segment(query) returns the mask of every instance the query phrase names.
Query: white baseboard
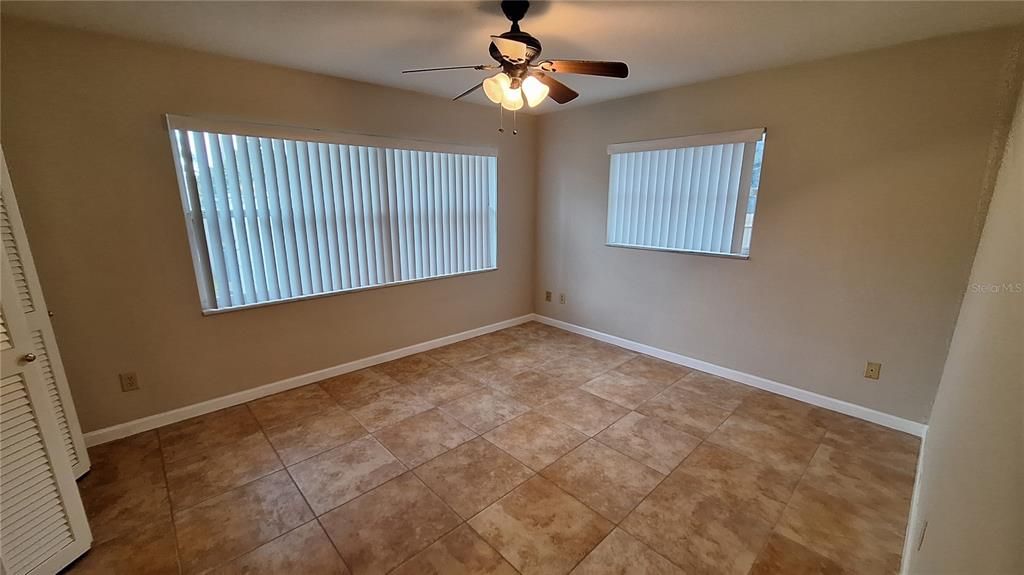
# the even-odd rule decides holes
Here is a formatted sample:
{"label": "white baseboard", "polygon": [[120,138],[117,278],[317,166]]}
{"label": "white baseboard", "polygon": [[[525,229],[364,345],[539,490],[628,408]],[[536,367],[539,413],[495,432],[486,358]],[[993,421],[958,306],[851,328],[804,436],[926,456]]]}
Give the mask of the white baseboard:
{"label": "white baseboard", "polygon": [[213,399],[93,431],[84,434],[85,444],[90,447],[230,407],[339,375],[426,351],[524,323],[533,319],[533,314],[525,315],[383,353],[292,377]]}
{"label": "white baseboard", "polygon": [[927,427],[921,438],[921,443],[915,473],[915,478],[904,542],[899,573],[903,575],[909,573],[911,557],[917,551],[916,546],[920,544],[922,538],[924,525],[922,525],[919,516],[921,512],[919,499],[923,478],[923,470],[925,455],[925,444],[927,440]]}
{"label": "white baseboard", "polygon": [[538,314],[528,314],[518,317],[323,369],[299,375],[228,395],[93,431],[84,434],[85,444],[90,447],[254,400],[339,375],[426,351],[533,320],[684,366],[696,369],[748,385],[918,436],[924,436],[927,425],[732,369],[664,350]]}
{"label": "white baseboard", "polygon": [[834,411],[917,436],[922,437],[927,429],[927,425],[865,407],[743,372],[629,340],[538,314],[534,314],[530,319],[614,345],[708,373]]}

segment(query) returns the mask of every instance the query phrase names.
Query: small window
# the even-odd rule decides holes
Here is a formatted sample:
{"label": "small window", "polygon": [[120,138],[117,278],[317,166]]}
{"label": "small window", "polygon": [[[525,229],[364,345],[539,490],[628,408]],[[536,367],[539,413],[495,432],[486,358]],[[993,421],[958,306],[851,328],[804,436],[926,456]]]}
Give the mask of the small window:
{"label": "small window", "polygon": [[217,122],[177,116],[167,117],[203,311],[211,312],[487,270],[496,268],[497,157],[493,150],[270,126]]}
{"label": "small window", "polygon": [[615,246],[746,257],[749,252],[763,154],[765,129],[733,132],[613,145],[607,148],[611,157],[607,244]]}

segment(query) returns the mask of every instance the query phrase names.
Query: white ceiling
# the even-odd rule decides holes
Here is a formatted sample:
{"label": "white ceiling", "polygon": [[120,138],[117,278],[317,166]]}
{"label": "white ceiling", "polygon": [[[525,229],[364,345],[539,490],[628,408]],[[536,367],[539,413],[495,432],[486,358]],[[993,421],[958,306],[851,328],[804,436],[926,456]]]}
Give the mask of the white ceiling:
{"label": "white ceiling", "polygon": [[[936,36],[1024,22],[1024,2],[537,2],[520,25],[542,42],[546,58],[625,60],[630,65],[630,78],[623,80],[562,75],[561,79],[583,94],[569,107],[710,79]],[[496,2],[2,2],[3,14],[185,47],[443,96],[454,96],[483,78],[486,72],[459,71],[401,75],[405,68],[491,63],[487,54],[488,36],[509,29]],[[537,112],[553,111],[559,106],[547,100]],[[470,101],[487,102],[478,92]]]}

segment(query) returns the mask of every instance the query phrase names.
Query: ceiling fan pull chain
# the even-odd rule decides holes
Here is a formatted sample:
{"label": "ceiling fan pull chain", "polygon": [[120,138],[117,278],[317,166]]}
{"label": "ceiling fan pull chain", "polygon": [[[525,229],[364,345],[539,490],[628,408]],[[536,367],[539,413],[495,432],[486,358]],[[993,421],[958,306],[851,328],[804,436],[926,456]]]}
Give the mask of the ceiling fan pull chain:
{"label": "ceiling fan pull chain", "polygon": [[499,111],[499,130],[498,128],[499,133],[504,133],[503,122],[503,108],[499,103],[498,107]]}
{"label": "ceiling fan pull chain", "polygon": [[513,132],[512,130],[513,135],[517,135],[518,134],[516,121],[517,116],[517,112],[513,109]]}

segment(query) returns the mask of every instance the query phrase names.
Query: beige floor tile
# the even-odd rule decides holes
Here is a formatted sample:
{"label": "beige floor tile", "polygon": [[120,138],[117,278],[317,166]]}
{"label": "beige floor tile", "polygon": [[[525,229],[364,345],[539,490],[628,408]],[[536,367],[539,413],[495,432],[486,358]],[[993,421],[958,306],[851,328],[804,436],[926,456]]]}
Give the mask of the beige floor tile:
{"label": "beige floor tile", "polygon": [[628,413],[628,409],[584,391],[577,389],[573,389],[551,402],[539,407],[536,411],[560,421],[589,436],[594,436],[613,423]]}
{"label": "beige floor tile", "polygon": [[582,385],[581,389],[629,409],[633,409],[664,390],[667,385],[649,379],[628,375],[612,370]]}
{"label": "beige floor tile", "polygon": [[471,339],[462,341],[426,352],[427,355],[433,359],[452,366],[456,366],[482,357],[490,353],[487,348],[476,341]]}
{"label": "beige floor tile", "polygon": [[861,507],[873,510],[888,523],[898,527],[905,526],[909,512],[914,483],[913,475],[853,454],[822,445],[818,448],[801,481],[807,486]]}
{"label": "beige floor tile", "polygon": [[730,449],[753,459],[773,466],[785,473],[797,476],[801,475],[817,448],[817,442],[803,437],[791,434],[743,415],[733,414],[707,438],[708,442]]}
{"label": "beige floor tile", "polygon": [[402,383],[409,383],[418,375],[430,370],[441,367],[441,363],[430,357],[425,353],[421,353],[409,356],[374,366],[381,372]]}
{"label": "beige floor tile", "polygon": [[777,533],[770,536],[765,546],[761,551],[748,575],[842,575],[847,572],[835,562]]}
{"label": "beige floor tile", "polygon": [[320,386],[326,391],[340,404],[345,408],[360,399],[399,385],[399,382],[386,375],[375,367],[371,367],[338,376],[319,382]]}
{"label": "beige floor tile", "polygon": [[[496,354],[493,354],[461,364],[458,369],[485,384],[489,384],[510,378],[520,371],[525,371],[526,367],[520,370],[511,370],[505,367],[497,361]],[[507,350],[497,353],[507,353]]]}
{"label": "beige floor tile", "polygon": [[729,380],[698,371],[693,371],[678,381],[675,385],[695,395],[705,402],[726,410],[732,411],[738,407],[747,396],[756,391],[752,388]]}
{"label": "beige floor tile", "polygon": [[590,339],[586,339],[577,345],[574,352],[575,355],[591,361],[610,369],[614,368],[637,356],[637,354],[620,347]]}
{"label": "beige floor tile", "polygon": [[204,451],[197,455],[176,460],[166,464],[166,473],[168,488],[173,509],[178,511],[283,468],[274,450],[262,433],[258,432],[241,439],[232,444]]}
{"label": "beige floor tile", "polygon": [[519,343],[515,337],[502,331],[498,331],[483,335],[469,340],[480,346],[489,353],[499,352],[516,346]]}
{"label": "beige floor tile", "polygon": [[530,469],[482,438],[476,438],[430,461],[414,470],[415,474],[461,516],[466,520],[506,494],[533,474]]}
{"label": "beige floor tile", "polygon": [[281,425],[327,410],[336,406],[335,401],[318,385],[312,384],[263,398],[249,403],[249,407],[258,422],[265,428]]}
{"label": "beige floor tile", "polygon": [[689,374],[692,370],[686,367],[645,355],[640,355],[614,368],[615,371],[632,376],[650,380],[666,387]]}
{"label": "beige floor tile", "polygon": [[474,530],[520,572],[526,575],[567,573],[597,545],[613,527],[611,523],[542,477],[535,476],[469,521]]}
{"label": "beige floor tile", "polygon": [[407,473],[321,517],[323,526],[354,575],[386,572],[425,548],[460,524],[460,518],[413,475]]}
{"label": "beige floor tile", "polygon": [[484,435],[486,439],[514,457],[535,471],[542,469],[587,440],[587,436],[553,419],[535,412],[528,412],[492,430]]}
{"label": "beige floor tile", "polygon": [[730,412],[703,401],[699,397],[688,392],[677,386],[672,386],[636,408],[637,412],[660,420],[676,428],[701,438],[705,438],[730,416]]}
{"label": "beige floor tile", "polygon": [[361,398],[349,407],[349,412],[363,427],[372,432],[394,424],[414,415],[432,409],[434,405],[411,390],[404,386],[385,390],[371,396]]}
{"label": "beige floor tile", "polygon": [[375,432],[374,436],[409,468],[415,467],[474,438],[476,434],[453,418],[436,409],[432,409]]}
{"label": "beige floor tile", "polygon": [[317,521],[311,521],[209,572],[209,575],[269,575],[286,574],[319,575],[348,575],[349,571]]}
{"label": "beige floor tile", "polygon": [[664,475],[594,440],[590,440],[540,472],[542,476],[602,515],[613,522],[620,522],[649,493],[662,481]]}
{"label": "beige floor tile", "polygon": [[747,396],[736,410],[735,414],[745,416],[773,426],[792,434],[801,436],[809,440],[819,441],[826,431],[825,420],[822,416],[822,410],[812,405],[771,393],[760,391],[755,391]]}
{"label": "beige floor tile", "polygon": [[778,533],[803,546],[844,566],[850,566],[860,573],[898,573],[904,537],[904,526],[886,520],[885,514],[828,494],[802,482],[798,487],[776,528]]}
{"label": "beige floor tile", "polygon": [[487,389],[470,394],[452,402],[443,405],[439,408],[479,434],[484,433],[530,410],[528,406],[494,390]]}
{"label": "beige floor tile", "polygon": [[621,529],[616,528],[571,572],[575,575],[621,575],[625,574],[662,575],[681,575],[685,573],[669,561]]}
{"label": "beige floor tile", "polygon": [[449,402],[484,388],[482,384],[470,376],[457,369],[448,367],[440,367],[423,372],[410,378],[407,387],[434,405],[438,405]]}
{"label": "beige floor tile", "polygon": [[695,489],[693,483],[670,476],[620,524],[622,528],[689,573],[717,573],[743,575],[747,572],[771,530],[772,524],[747,509],[723,504],[720,493],[714,490]]}
{"label": "beige floor tile", "polygon": [[163,481],[163,465],[160,445],[157,430],[146,432],[87,448],[91,463],[90,471],[80,479],[78,484],[80,489],[89,489],[113,484],[127,480],[136,480],[145,475],[150,482],[158,483]]}
{"label": "beige floor tile", "polygon": [[520,344],[521,345],[499,352],[494,353],[487,356],[499,367],[513,374],[529,370],[542,363],[551,359],[550,354],[539,350],[542,348],[533,348]]}
{"label": "beige floor tile", "polygon": [[138,575],[178,575],[178,565],[175,534],[170,520],[142,527],[130,533],[102,543],[94,543],[89,551],[62,573],[69,575],[107,575],[120,573]]}
{"label": "beige floor tile", "polygon": [[579,386],[609,370],[604,364],[574,355],[566,355],[548,361],[538,366],[537,370],[553,377],[557,380],[575,386]]}
{"label": "beige floor tile", "polygon": [[403,473],[405,469],[401,463],[372,437],[363,437],[290,467],[289,472],[315,513],[319,515],[344,503]]}
{"label": "beige floor tile", "polygon": [[312,513],[286,472],[280,471],[175,514],[175,522],[181,566],[184,573],[194,573],[220,564],[243,553],[247,552],[312,519]]}
{"label": "beige floor tile", "polygon": [[98,446],[89,449],[91,460],[91,471],[82,478],[78,484],[84,507],[89,521],[95,544],[132,534],[152,524],[171,520],[171,512],[158,437],[156,431],[152,431]]}
{"label": "beige floor tile", "polygon": [[707,573],[746,573],[779,517],[792,490],[792,483],[773,468],[717,447],[703,443],[621,523],[621,527],[688,572]]}
{"label": "beige floor tile", "polygon": [[696,448],[670,476],[679,484],[716,493],[725,506],[747,509],[769,523],[775,523],[796,487],[796,478],[782,473],[775,468],[714,445],[704,443]]}
{"label": "beige floor tile", "polygon": [[247,405],[240,405],[172,424],[158,429],[164,459],[168,462],[198,454],[205,450],[229,445],[246,436],[259,432],[259,426]]}
{"label": "beige floor tile", "polygon": [[631,412],[596,436],[597,440],[663,474],[668,474],[692,451],[700,444],[701,439],[666,424],[656,418],[646,416],[636,412]]}
{"label": "beige floor tile", "polygon": [[829,430],[821,442],[842,451],[850,452],[908,473],[915,473],[920,444],[920,439],[911,435],[882,427],[878,425],[829,411],[824,417]]}
{"label": "beige floor tile", "polygon": [[336,406],[330,409],[296,421],[267,429],[265,433],[285,465],[291,465],[364,436],[368,433],[358,422],[342,408]]}
{"label": "beige floor tile", "polygon": [[396,575],[422,575],[426,574],[445,575],[517,575],[516,570],[468,526],[468,525],[464,524],[413,557],[392,573]]}
{"label": "beige floor tile", "polygon": [[510,377],[490,383],[488,386],[528,406],[535,407],[551,401],[575,387],[549,375],[536,371],[528,370]]}

